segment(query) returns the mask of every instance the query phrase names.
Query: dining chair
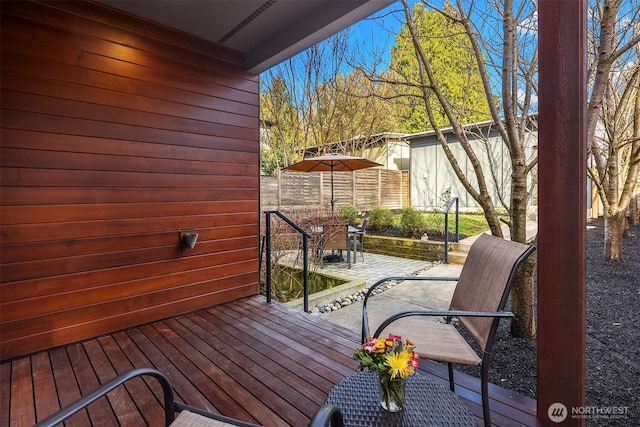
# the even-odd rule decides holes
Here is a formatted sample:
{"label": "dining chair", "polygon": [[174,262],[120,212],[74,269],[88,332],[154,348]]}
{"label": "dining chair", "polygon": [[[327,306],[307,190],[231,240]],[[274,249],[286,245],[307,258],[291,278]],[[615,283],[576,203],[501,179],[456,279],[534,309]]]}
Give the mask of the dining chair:
{"label": "dining chair", "polygon": [[[348,251],[350,247],[349,245],[348,224],[344,223],[328,223],[323,225],[322,239],[322,253],[329,250],[334,251],[339,251],[340,255],[334,255],[339,258],[339,261],[343,259],[341,254],[343,250]],[[321,259],[321,269],[326,261],[323,256]],[[350,255],[348,252],[347,256],[349,263],[349,267],[351,267],[350,260]]]}
{"label": "dining chair", "polygon": [[[448,367],[450,390],[455,391],[453,363],[480,366],[481,389],[484,421],[485,426],[491,426],[488,387],[488,371],[496,333],[500,319],[514,317],[512,313],[503,311],[519,267],[535,250],[535,246],[511,241],[485,234],[481,234],[471,247],[459,277],[424,277],[418,276],[390,277],[379,280],[370,287],[364,299],[362,313],[362,343],[367,342],[369,338],[385,336],[390,333],[408,337],[416,344],[415,350],[421,358],[430,359],[447,363]],[[372,314],[367,312],[367,301],[377,288],[390,280],[405,280],[438,281],[452,280],[457,282],[448,310],[414,310],[399,312],[383,320],[379,319],[377,328],[371,335],[369,323],[374,320]],[[467,334],[479,350],[477,353],[465,337]],[[452,320],[456,318],[461,329],[467,329],[464,336]]]}

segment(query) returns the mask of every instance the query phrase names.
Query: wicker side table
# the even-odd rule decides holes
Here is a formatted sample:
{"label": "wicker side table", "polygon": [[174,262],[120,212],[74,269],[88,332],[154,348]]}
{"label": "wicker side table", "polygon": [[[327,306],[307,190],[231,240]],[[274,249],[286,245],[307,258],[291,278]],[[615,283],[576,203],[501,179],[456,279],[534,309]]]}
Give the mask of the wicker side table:
{"label": "wicker side table", "polygon": [[476,421],[460,398],[442,385],[424,376],[418,374],[408,378],[406,385],[406,401],[403,410],[395,413],[387,412],[380,407],[377,380],[377,373],[365,371],[346,377],[332,388],[325,403],[330,403],[341,409],[346,427],[360,426],[364,427],[385,426],[392,427],[409,426],[413,427],[420,426],[464,426],[477,427]]}

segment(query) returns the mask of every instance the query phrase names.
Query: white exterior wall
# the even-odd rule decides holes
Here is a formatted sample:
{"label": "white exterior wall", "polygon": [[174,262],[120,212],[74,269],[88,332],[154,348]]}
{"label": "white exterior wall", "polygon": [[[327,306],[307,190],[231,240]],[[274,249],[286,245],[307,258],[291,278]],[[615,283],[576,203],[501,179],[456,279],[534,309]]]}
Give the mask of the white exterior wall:
{"label": "white exterior wall", "polygon": [[386,170],[408,170],[410,166],[410,148],[408,143],[404,140],[399,141],[395,140],[387,140],[384,144],[369,148],[365,148],[362,157],[375,161],[382,164]]}
{"label": "white exterior wall", "polygon": [[[435,208],[441,208],[441,198],[447,189],[451,189],[451,197],[459,197],[460,209],[473,210],[480,209],[479,205],[466,190],[456,175],[435,135],[428,133],[421,136],[408,136],[411,143],[411,201],[414,208],[429,210]],[[509,201],[511,168],[509,154],[500,137],[494,133],[485,141],[479,138],[470,140],[476,154],[481,162],[486,181],[495,204],[501,207],[500,196],[508,205]],[[449,147],[462,170],[473,187],[477,189],[477,180],[471,164],[461,145],[453,134],[449,133],[445,135],[449,143]],[[525,143],[528,159],[536,155],[537,133],[529,134]],[[492,166],[495,173],[495,180],[491,173]]]}

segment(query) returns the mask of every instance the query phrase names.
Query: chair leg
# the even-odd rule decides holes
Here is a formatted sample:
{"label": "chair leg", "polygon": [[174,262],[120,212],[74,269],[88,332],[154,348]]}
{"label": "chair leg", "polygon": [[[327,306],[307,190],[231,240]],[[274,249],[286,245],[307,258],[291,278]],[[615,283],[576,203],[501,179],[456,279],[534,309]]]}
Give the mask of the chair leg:
{"label": "chair leg", "polygon": [[488,387],[488,370],[485,363],[481,367],[481,390],[483,411],[484,425],[486,427],[491,427],[491,419],[489,402]]}
{"label": "chair leg", "polygon": [[447,363],[448,367],[449,381],[450,385],[450,389],[452,392],[456,392],[455,391],[454,372],[452,363],[449,362]]}

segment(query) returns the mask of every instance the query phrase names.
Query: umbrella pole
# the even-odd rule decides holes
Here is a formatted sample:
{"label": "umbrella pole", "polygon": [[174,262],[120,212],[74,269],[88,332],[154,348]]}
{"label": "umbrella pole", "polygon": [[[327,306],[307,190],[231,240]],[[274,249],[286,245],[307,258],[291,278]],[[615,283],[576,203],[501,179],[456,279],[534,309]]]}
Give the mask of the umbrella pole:
{"label": "umbrella pole", "polygon": [[[331,206],[332,218],[334,214],[334,206],[335,202],[334,197],[334,188],[333,169],[333,165],[332,163],[330,172],[331,192]],[[324,256],[323,259],[326,262],[340,262],[344,260],[341,255],[336,255],[334,250],[332,250],[332,254]]]}
{"label": "umbrella pole", "polygon": [[334,213],[334,202],[335,204],[334,195],[334,188],[333,169],[333,164],[331,167],[330,177],[331,187],[331,208],[332,216]]}

